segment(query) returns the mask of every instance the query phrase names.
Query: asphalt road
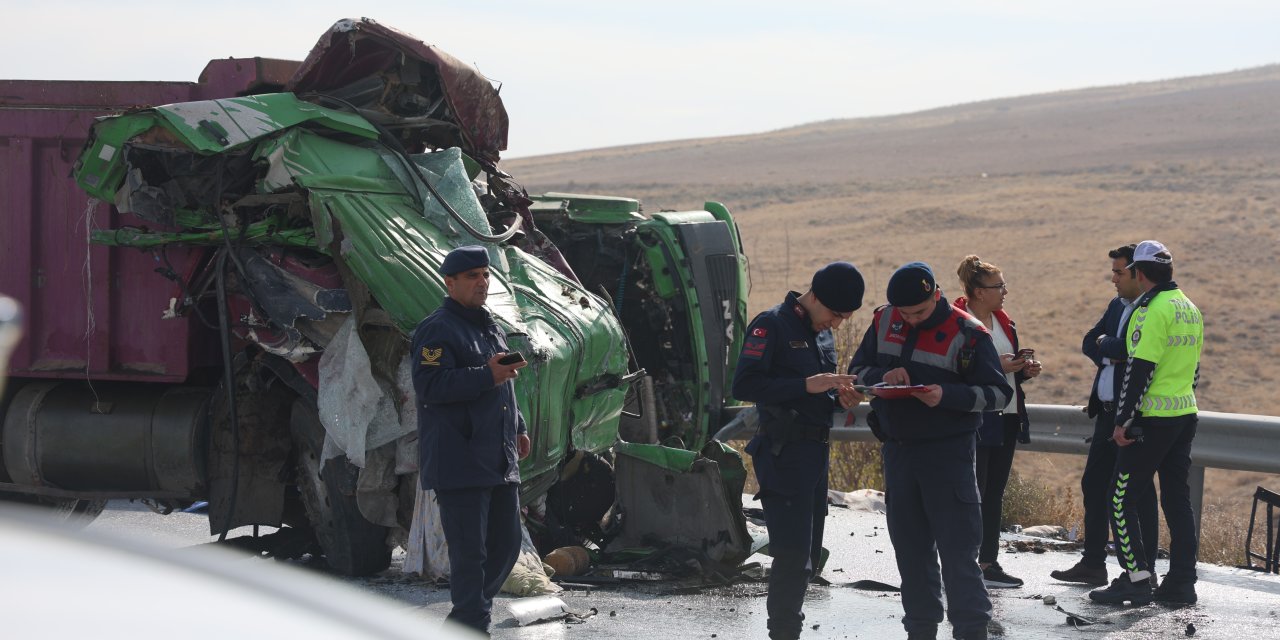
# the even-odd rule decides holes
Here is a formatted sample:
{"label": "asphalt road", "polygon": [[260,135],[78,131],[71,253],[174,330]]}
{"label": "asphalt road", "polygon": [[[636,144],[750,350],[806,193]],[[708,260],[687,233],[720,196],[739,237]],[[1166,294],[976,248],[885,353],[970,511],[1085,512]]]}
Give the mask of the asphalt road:
{"label": "asphalt road", "polygon": [[[1007,571],[1026,580],[1024,588],[992,591],[996,621],[1006,638],[1058,638],[1082,636],[1105,638],[1187,637],[1191,624],[1196,638],[1280,638],[1280,576],[1201,564],[1198,605],[1178,608],[1159,605],[1119,608],[1096,606],[1087,599],[1088,587],[1059,583],[1047,577],[1050,570],[1069,566],[1077,560],[1076,551],[1018,552],[1007,549],[1000,561]],[[672,583],[633,583],[622,587],[570,589],[559,595],[571,610],[588,616],[576,623],[552,622],[519,627],[508,610],[515,599],[501,595],[494,608],[494,638],[535,639],[643,637],[659,634],[667,638],[766,638],[765,584],[751,583],[682,592]],[[901,607],[898,594],[855,589],[849,585],[862,579],[898,584],[898,577],[883,515],[833,508],[827,527],[827,545],[832,554],[824,575],[832,586],[810,586],[806,603],[806,638],[902,638]],[[157,515],[134,503],[114,502],[87,530],[128,537],[164,547],[187,547],[212,541],[204,515],[186,514]],[[424,622],[424,630],[434,628],[449,610],[448,591],[399,573],[403,554],[397,551],[392,568],[377,576],[361,579],[338,578],[395,600]],[[1042,602],[1045,595],[1055,596],[1059,607],[1103,622],[1080,628],[1067,625],[1067,616]],[[940,638],[950,633],[944,622]],[[244,536],[248,528],[231,533]]]}

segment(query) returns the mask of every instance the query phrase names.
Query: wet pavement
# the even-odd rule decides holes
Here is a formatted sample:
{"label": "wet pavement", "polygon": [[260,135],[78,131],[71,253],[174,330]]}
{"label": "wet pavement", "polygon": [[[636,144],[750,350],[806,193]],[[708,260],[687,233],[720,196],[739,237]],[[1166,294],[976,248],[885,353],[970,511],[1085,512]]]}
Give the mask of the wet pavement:
{"label": "wet pavement", "polygon": [[[1179,608],[1155,604],[1139,607],[1103,607],[1088,601],[1089,587],[1056,582],[1048,577],[1049,571],[1068,567],[1078,559],[1077,551],[1018,552],[1005,548],[1000,561],[1006,571],[1027,581],[1023,588],[992,591],[996,622],[1005,638],[1162,638],[1187,637],[1190,624],[1196,638],[1280,638],[1280,576],[1203,564],[1199,565],[1198,604]],[[679,593],[673,583],[634,583],[623,586],[566,589],[559,597],[574,611],[589,616],[577,623],[553,622],[517,627],[507,608],[516,599],[503,595],[495,602],[493,637],[503,639],[605,638],[659,636],[666,638],[766,638],[765,584],[750,582]],[[807,594],[805,638],[903,638],[900,599],[896,593],[859,590],[849,585],[864,579],[896,585],[899,581],[883,515],[833,508],[826,529],[826,545],[832,554],[823,575],[832,586],[811,586]],[[210,541],[204,516],[190,513],[159,517],[134,504],[114,502],[89,529],[145,538],[161,546],[185,546]],[[447,590],[398,573],[404,553],[396,552],[392,568],[376,577],[346,580],[396,600],[431,624],[443,619],[449,609]],[[1052,595],[1062,609],[1103,621],[1096,625],[1078,628],[1067,625],[1067,616],[1042,602],[1045,595]],[[939,629],[939,638],[950,637],[946,623]],[[1109,568],[1113,577],[1120,571],[1113,561]],[[769,561],[757,555],[749,560]],[[1156,568],[1164,572],[1164,560]]]}

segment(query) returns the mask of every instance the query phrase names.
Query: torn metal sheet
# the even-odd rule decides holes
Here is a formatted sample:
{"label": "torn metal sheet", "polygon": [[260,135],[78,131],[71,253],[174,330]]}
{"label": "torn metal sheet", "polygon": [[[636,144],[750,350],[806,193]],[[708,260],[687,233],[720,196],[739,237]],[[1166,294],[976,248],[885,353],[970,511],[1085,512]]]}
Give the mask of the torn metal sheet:
{"label": "torn metal sheet", "polygon": [[364,110],[392,117],[388,125],[418,131],[401,135],[436,148],[459,146],[470,156],[496,163],[507,144],[508,116],[495,86],[476,69],[432,45],[425,44],[413,36],[367,18],[339,20],[315,45],[285,88],[294,92],[313,92],[335,96]]}
{"label": "torn metal sheet", "polygon": [[237,149],[267,136],[306,122],[317,124],[348,134],[370,139],[377,139],[378,130],[361,117],[298,100],[293,94],[283,93],[241,97],[157,107],[114,118],[103,119],[94,126],[91,139],[75,166],[74,176],[89,195],[111,201],[124,178],[129,166],[123,161],[123,151],[127,143],[153,129],[163,129],[172,149],[208,154]]}
{"label": "torn metal sheet", "polygon": [[719,462],[699,453],[655,445],[623,443],[616,447],[618,507],[622,512],[622,531],[609,545],[609,550],[643,547],[656,543],[691,549],[726,567],[735,567],[750,555],[752,544],[741,509],[741,485],[736,482],[745,478],[745,471],[736,452],[719,443],[711,442],[706,449],[727,450],[714,452],[721,457]]}

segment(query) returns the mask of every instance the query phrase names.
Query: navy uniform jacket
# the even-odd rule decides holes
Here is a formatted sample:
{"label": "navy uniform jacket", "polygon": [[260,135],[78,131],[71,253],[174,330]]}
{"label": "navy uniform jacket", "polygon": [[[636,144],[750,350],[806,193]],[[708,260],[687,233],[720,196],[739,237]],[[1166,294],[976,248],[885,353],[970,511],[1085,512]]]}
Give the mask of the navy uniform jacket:
{"label": "navy uniform jacket", "polygon": [[830,331],[814,332],[807,313],[799,303],[797,292],[789,292],[783,303],[759,314],[748,327],[734,377],[732,391],[736,399],[797,411],[802,422],[819,426],[830,426],[835,400],[827,394],[809,394],[805,388],[805,379],[819,373],[834,373],[836,366],[834,340]]}
{"label": "navy uniform jacket", "polygon": [[858,376],[859,383],[869,385],[882,382],[885,372],[903,366],[914,385],[940,384],[943,393],[939,404],[931,408],[915,398],[890,400],[874,397],[871,404],[887,437],[900,441],[926,440],[974,432],[982,421],[982,412],[999,410],[1007,405],[1014,392],[1007,382],[989,332],[983,324],[941,298],[933,314],[915,327],[906,323],[895,308],[887,305],[878,309],[851,362],[849,372]]}
{"label": "navy uniform jacket", "polygon": [[[733,380],[733,397],[781,412],[796,411],[794,422],[809,426],[830,427],[836,400],[829,394],[809,394],[805,388],[805,378],[820,373],[833,373],[837,367],[833,336],[829,330],[815,332],[796,292],[789,292],[782,303],[759,314],[748,327]],[[761,429],[748,445],[747,452],[753,456],[755,472],[762,491],[790,494],[825,477],[827,460],[827,445],[814,440],[800,440],[788,443],[779,456],[767,455],[773,442]]]}
{"label": "navy uniform jacket", "polygon": [[[1117,296],[1112,299],[1103,315],[1094,326],[1085,335],[1082,342],[1082,353],[1091,359],[1097,367],[1087,407],[1088,417],[1093,417],[1102,411],[1102,403],[1097,392],[1097,386],[1102,372],[1105,366],[1102,361],[1104,357],[1119,360],[1127,359],[1128,354],[1125,339],[1117,336],[1120,331],[1119,323],[1127,304],[1123,298]],[[1119,400],[1125,368],[1124,364],[1117,364],[1113,377],[1113,402]],[[1104,336],[1100,344],[1098,340],[1099,336]]]}
{"label": "navy uniform jacket", "polygon": [[414,333],[412,347],[414,359],[413,378],[417,399],[421,485],[423,489],[446,490],[520,482],[516,444],[517,434],[526,432],[525,422],[517,407],[513,380],[496,387],[487,362],[496,353],[507,351],[505,336],[485,309],[468,309],[447,296],[442,305],[419,324]]}

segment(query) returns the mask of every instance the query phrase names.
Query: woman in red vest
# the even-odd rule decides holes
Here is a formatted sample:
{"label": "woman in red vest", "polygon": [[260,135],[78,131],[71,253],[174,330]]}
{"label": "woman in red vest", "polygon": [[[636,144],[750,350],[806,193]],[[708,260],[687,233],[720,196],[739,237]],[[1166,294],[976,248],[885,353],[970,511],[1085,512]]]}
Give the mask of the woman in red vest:
{"label": "woman in red vest", "polygon": [[976,472],[982,503],[983,537],[979,553],[979,561],[987,588],[1015,588],[1023,586],[1023,581],[1006,573],[998,563],[999,533],[1004,493],[1010,474],[1017,441],[1029,442],[1029,426],[1022,383],[1041,373],[1041,364],[1033,358],[1029,350],[1021,350],[1015,324],[1004,309],[1004,302],[1008,292],[1008,284],[999,268],[970,254],[963,259],[956,271],[966,295],[956,299],[953,305],[968,312],[989,329],[1009,383],[1015,390],[1015,398],[1001,411],[985,412],[978,433]]}

